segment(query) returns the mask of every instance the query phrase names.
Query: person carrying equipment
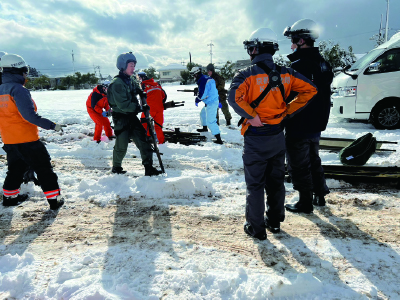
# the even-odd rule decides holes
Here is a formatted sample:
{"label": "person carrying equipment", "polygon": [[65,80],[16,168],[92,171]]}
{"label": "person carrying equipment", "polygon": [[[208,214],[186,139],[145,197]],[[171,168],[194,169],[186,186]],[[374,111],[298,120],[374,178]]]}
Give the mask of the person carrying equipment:
{"label": "person carrying equipment", "polygon": [[110,85],[107,92],[109,104],[112,110],[112,116],[114,124],[114,131],[116,139],[113,151],[113,163],[112,172],[118,174],[122,174],[126,173],[121,166],[124,158],[126,154],[129,142],[131,138],[140,151],[142,162],[145,168],[145,176],[152,176],[161,174],[162,172],[153,167],[153,150],[150,143],[147,139],[146,132],[136,114],[150,108],[147,106],[140,106],[137,96],[146,97],[145,93],[141,90],[139,86],[135,86],[131,77],[134,73],[137,60],[131,52],[120,54],[117,59],[116,65],[119,70],[119,74],[115,76]]}

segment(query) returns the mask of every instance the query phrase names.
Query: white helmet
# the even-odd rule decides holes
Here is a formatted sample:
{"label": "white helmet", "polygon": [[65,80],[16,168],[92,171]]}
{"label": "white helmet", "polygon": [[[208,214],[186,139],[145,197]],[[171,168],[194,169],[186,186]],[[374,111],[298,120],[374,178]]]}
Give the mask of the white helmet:
{"label": "white helmet", "polygon": [[267,28],[260,28],[256,30],[251,34],[249,39],[244,41],[243,44],[244,44],[244,48],[248,50],[249,48],[254,47],[260,48],[267,47],[273,47],[274,50],[279,50],[279,48],[277,36],[271,29]]}
{"label": "white helmet", "polygon": [[197,66],[196,66],[192,68],[190,72],[190,73],[192,76],[197,75],[197,74],[202,73],[202,68]]}
{"label": "white helmet", "polygon": [[0,62],[0,66],[4,68],[21,68],[28,67],[28,66],[22,57],[18,55],[14,54],[6,54],[2,56]]}
{"label": "white helmet", "polygon": [[4,55],[8,53],[1,51],[0,52],[0,61],[3,55],[4,57]]}
{"label": "white helmet", "polygon": [[108,80],[104,80],[106,81],[103,81],[102,85],[105,87],[108,87],[109,86],[111,82]]}
{"label": "white helmet", "polygon": [[283,33],[283,35],[289,38],[293,38],[292,37],[296,38],[311,39],[315,41],[315,40],[319,38],[319,30],[318,26],[313,20],[309,19],[301,19],[293,24],[290,28],[290,26],[286,27]]}

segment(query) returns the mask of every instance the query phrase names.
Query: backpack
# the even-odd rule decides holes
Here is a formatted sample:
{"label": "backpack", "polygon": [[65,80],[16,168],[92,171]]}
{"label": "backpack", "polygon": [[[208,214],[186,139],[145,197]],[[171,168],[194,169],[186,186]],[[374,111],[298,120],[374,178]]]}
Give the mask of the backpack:
{"label": "backpack", "polygon": [[363,136],[355,140],[350,144],[344,148],[339,152],[339,157],[342,164],[347,165],[355,165],[359,166],[364,165],[376,150],[376,144],[377,146],[376,138],[370,133],[368,133]]}

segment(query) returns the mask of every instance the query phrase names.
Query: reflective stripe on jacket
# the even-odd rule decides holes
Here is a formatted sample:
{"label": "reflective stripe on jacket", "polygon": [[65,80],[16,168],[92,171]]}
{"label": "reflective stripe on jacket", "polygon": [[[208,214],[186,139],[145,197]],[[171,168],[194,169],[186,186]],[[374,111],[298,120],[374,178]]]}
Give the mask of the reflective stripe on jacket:
{"label": "reflective stripe on jacket", "polygon": [[147,103],[152,109],[157,110],[164,110],[164,107],[163,100],[166,96],[164,91],[161,87],[157,82],[155,82],[153,78],[149,78],[151,79],[145,80],[142,83],[142,87],[144,91],[147,95]]}
{"label": "reflective stripe on jacket", "polygon": [[299,93],[296,98],[288,104],[283,99],[279,88],[272,88],[266,96],[254,110],[250,105],[263,91],[267,87],[269,80],[268,75],[259,67],[255,63],[262,62],[268,66],[271,70],[275,68],[271,54],[260,54],[255,57],[252,62],[254,64],[240,71],[235,75],[229,90],[228,99],[230,105],[240,116],[246,118],[242,125],[242,132],[243,136],[250,124],[246,124],[248,119],[251,119],[259,115],[262,123],[274,125],[280,123],[284,117],[292,114],[305,106],[313,97],[317,92],[315,85],[301,74],[290,68],[281,67],[281,78],[285,93],[285,98],[288,97],[291,91],[295,91]]}

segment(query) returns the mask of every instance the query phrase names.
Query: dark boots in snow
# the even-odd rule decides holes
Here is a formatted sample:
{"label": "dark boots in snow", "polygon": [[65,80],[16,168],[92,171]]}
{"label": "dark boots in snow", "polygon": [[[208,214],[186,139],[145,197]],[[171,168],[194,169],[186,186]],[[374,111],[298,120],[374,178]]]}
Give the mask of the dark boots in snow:
{"label": "dark boots in snow", "polygon": [[231,119],[226,119],[226,126],[230,126],[231,124]]}
{"label": "dark boots in snow", "polygon": [[162,174],[162,171],[157,170],[157,169],[152,166],[147,166],[146,164],[145,169],[145,176],[156,176]]}
{"label": "dark boots in snow", "polygon": [[201,129],[197,129],[198,132],[208,132],[208,130],[207,126],[203,126],[203,128]]}
{"label": "dark boots in snow", "polygon": [[265,215],[264,220],[265,229],[266,227],[270,232],[275,233],[279,233],[280,231],[280,222],[278,221],[273,221],[269,220]]}
{"label": "dark boots in snow", "polygon": [[323,195],[316,195],[318,194],[314,195],[313,204],[317,206],[325,206],[326,204],[326,203],[325,199]]}
{"label": "dark boots in snow", "polygon": [[214,143],[219,144],[223,144],[223,140],[222,142],[220,134],[216,134],[216,136],[215,134],[216,140],[213,140]]}
{"label": "dark boots in snow", "polygon": [[308,214],[313,212],[313,195],[312,191],[300,191],[299,194],[299,200],[297,203],[293,204],[289,204],[285,205],[285,208],[289,211],[299,213],[304,213]]}
{"label": "dark boots in snow", "polygon": [[112,167],[112,173],[117,174],[124,174],[128,171],[124,171],[122,167]]}
{"label": "dark boots in snow", "polygon": [[15,197],[8,197],[3,195],[3,200],[2,202],[3,206],[17,206],[28,199],[29,196],[25,194],[19,194]]}
{"label": "dark boots in snow", "polygon": [[244,225],[244,232],[251,237],[254,238],[261,240],[265,240],[267,239],[267,235],[265,230],[254,235],[253,236],[253,232],[252,226],[248,223],[246,222]]}
{"label": "dark boots in snow", "polygon": [[52,210],[56,210],[60,208],[64,203],[64,199],[59,196],[55,199],[48,199],[48,203],[49,203],[51,211]]}

